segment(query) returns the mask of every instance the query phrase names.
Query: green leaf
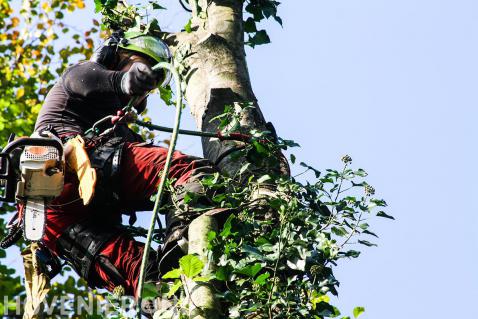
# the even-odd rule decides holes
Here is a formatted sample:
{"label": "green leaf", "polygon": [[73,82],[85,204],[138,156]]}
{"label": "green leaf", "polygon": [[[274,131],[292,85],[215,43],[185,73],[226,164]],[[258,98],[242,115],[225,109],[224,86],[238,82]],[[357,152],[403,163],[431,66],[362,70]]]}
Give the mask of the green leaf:
{"label": "green leaf", "polygon": [[271,176],[269,175],[264,175],[261,177],[256,181],[260,184],[261,183],[267,182],[265,181],[271,180]]}
{"label": "green leaf", "polygon": [[379,238],[379,236],[372,232],[367,230],[365,230],[361,233],[367,234],[373,236],[377,238]]}
{"label": "green leaf", "polygon": [[[300,166],[305,167],[313,171],[317,179],[318,178],[319,178],[321,174],[321,172],[314,168],[315,167],[310,166],[303,162],[300,162]],[[323,179],[320,180],[324,183],[334,181],[332,180],[328,180],[326,181]]]}
{"label": "green leaf", "polygon": [[210,242],[215,239],[216,239],[217,235],[215,231],[209,231],[207,235],[207,239],[209,243]]}
{"label": "green leaf", "polygon": [[174,283],[170,288],[167,295],[168,298],[172,297],[176,292],[182,285],[182,281],[178,279],[174,282]]}
{"label": "green leaf", "polygon": [[332,306],[328,303],[324,301],[322,301],[316,304],[316,310],[317,310],[319,315],[321,316],[328,317],[332,316],[335,312],[335,310],[333,306]]}
{"label": "green leaf", "polygon": [[363,307],[355,307],[353,311],[353,314],[355,318],[359,318],[357,317],[360,316],[363,312],[364,314],[365,308]]}
{"label": "green leaf", "polygon": [[274,16],[274,19],[282,26],[283,26],[283,22],[281,18],[278,16]]}
{"label": "green leaf", "polygon": [[173,100],[173,93],[169,85],[165,87],[159,87],[160,96],[163,101],[169,106],[174,105],[175,103]]}
{"label": "green leaf", "polygon": [[232,221],[235,217],[235,216],[231,214],[226,221],[223,227],[223,229],[220,235],[222,238],[226,238],[231,234],[232,222]]}
{"label": "green leaf", "polygon": [[192,23],[192,19],[193,18],[189,19],[188,23],[184,26],[184,28],[187,33],[191,33],[192,31],[191,27]]}
{"label": "green leaf", "polygon": [[219,267],[215,273],[215,276],[217,280],[224,281],[228,280],[229,276],[231,272],[231,268],[228,266],[221,266],[223,267]]}
{"label": "green leaf", "polygon": [[377,246],[377,245],[368,241],[364,240],[358,240],[358,243],[362,244],[369,247],[373,246]]}
{"label": "green leaf", "polygon": [[241,175],[248,169],[251,164],[252,163],[247,163],[243,165],[239,171],[240,176]]}
{"label": "green leaf", "polygon": [[270,43],[270,39],[266,31],[264,30],[259,30],[261,31],[257,31],[252,37],[250,36],[247,44],[251,46],[251,47],[255,47],[257,45],[261,45],[265,44]]}
{"label": "green leaf", "polygon": [[361,169],[359,169],[353,173],[356,175],[362,177],[366,177],[368,174],[365,170]]}
{"label": "green leaf", "polygon": [[376,216],[381,217],[387,218],[390,219],[395,220],[395,218],[393,216],[389,215],[382,211],[379,211],[376,215]]}
{"label": "green leaf", "polygon": [[247,33],[252,33],[257,31],[256,24],[256,23],[253,18],[249,17],[244,23],[244,31]]}
{"label": "green leaf", "polygon": [[253,265],[247,266],[237,270],[234,272],[245,275],[252,278],[262,269],[262,267],[260,263],[256,263]]}
{"label": "green leaf", "polygon": [[360,257],[358,256],[362,253],[359,251],[354,250],[351,250],[344,252],[343,255],[345,257],[355,258]]}
{"label": "green leaf", "polygon": [[254,282],[257,284],[262,285],[263,285],[268,281],[266,280],[270,277],[270,273],[269,272],[265,272],[267,273],[264,273],[260,275],[256,278]]}
{"label": "green leaf", "polygon": [[174,269],[168,272],[164,275],[161,277],[164,279],[173,279],[180,278],[181,274],[182,274],[181,269]]}
{"label": "green leaf", "polygon": [[265,146],[261,143],[257,141],[254,141],[253,144],[257,153],[263,156],[267,156],[269,152]]}
{"label": "green leaf", "polygon": [[153,9],[156,10],[166,10],[166,8],[158,4],[154,1],[150,1],[151,4]]}
{"label": "green leaf", "polygon": [[189,278],[193,278],[193,277],[198,275],[202,270],[204,266],[203,262],[196,256],[192,255],[186,255],[179,260],[179,264],[183,274],[187,277]]}
{"label": "green leaf", "polygon": [[247,253],[251,256],[257,259],[262,260],[264,259],[264,257],[261,253],[259,249],[250,245],[245,244],[241,249],[242,252],[246,252]]}
{"label": "green leaf", "polygon": [[331,229],[331,230],[335,235],[343,237],[347,235],[349,233],[344,229],[346,228],[340,227],[336,227],[334,225]]}
{"label": "green leaf", "polygon": [[103,8],[104,7],[103,5],[103,1],[99,0],[94,0],[95,7],[95,11],[96,13],[100,12]]}
{"label": "green leaf", "polygon": [[150,283],[146,283],[144,284],[143,293],[143,298],[147,299],[148,298],[154,298],[158,296],[158,291],[155,285]]}

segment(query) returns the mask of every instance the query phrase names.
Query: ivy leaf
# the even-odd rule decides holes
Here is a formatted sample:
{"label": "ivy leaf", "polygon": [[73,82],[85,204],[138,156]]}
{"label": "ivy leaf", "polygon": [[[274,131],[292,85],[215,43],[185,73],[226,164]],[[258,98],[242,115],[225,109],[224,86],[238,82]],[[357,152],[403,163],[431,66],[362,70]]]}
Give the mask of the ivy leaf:
{"label": "ivy leaf", "polygon": [[353,250],[349,250],[349,251],[338,253],[344,256],[345,257],[355,258],[360,257],[358,256],[362,253],[359,251]]}
{"label": "ivy leaf", "polygon": [[154,1],[150,1],[150,5],[151,4],[153,9],[156,10],[165,10],[166,8],[158,4]]}
{"label": "ivy leaf", "polygon": [[95,8],[95,13],[96,13],[100,12],[103,8],[103,4],[101,0],[94,0]]}
{"label": "ivy leaf", "polygon": [[349,233],[344,229],[346,228],[341,227],[337,227],[333,226],[331,229],[332,232],[336,235],[342,237],[346,236]]}
{"label": "ivy leaf", "polygon": [[215,273],[215,276],[217,280],[224,281],[228,280],[229,277],[231,273],[231,268],[228,266],[221,266],[223,267],[219,267]]}
{"label": "ivy leaf", "polygon": [[260,263],[256,263],[253,265],[247,266],[240,269],[236,270],[236,273],[242,274],[252,278],[256,276],[256,275],[262,268],[261,264]]}
{"label": "ivy leaf", "polygon": [[246,244],[242,247],[241,251],[248,253],[251,256],[259,260],[263,260],[264,258],[264,257],[257,248],[251,246]]}
{"label": "ivy leaf", "polygon": [[[322,173],[313,167],[303,162],[300,162],[300,166],[306,167],[307,168],[313,171],[317,179],[318,178],[319,178],[321,174]],[[321,179],[321,181],[324,183],[331,182],[334,180],[328,179]]]}
{"label": "ivy leaf", "polygon": [[274,16],[274,19],[282,26],[283,26],[283,22],[281,18],[278,16]]}
{"label": "ivy leaf", "polygon": [[230,215],[226,221],[223,227],[223,229],[220,235],[222,238],[226,238],[231,234],[232,222],[232,221],[235,217],[234,215]]}
{"label": "ivy leaf", "polygon": [[193,279],[194,282],[206,282],[210,281],[213,277],[211,276],[198,276]]}
{"label": "ivy leaf", "polygon": [[165,87],[159,87],[160,96],[163,101],[169,106],[174,105],[175,103],[173,100],[173,93],[170,86],[169,85]]}
{"label": "ivy leaf", "polygon": [[244,30],[245,32],[250,33],[257,32],[256,23],[253,18],[249,17],[244,23]]}
{"label": "ivy leaf", "polygon": [[332,316],[335,312],[335,310],[333,306],[332,306],[328,303],[324,301],[320,301],[322,302],[317,303],[316,308],[317,311],[320,316],[328,317]]}
{"label": "ivy leaf", "polygon": [[192,26],[192,19],[193,18],[189,19],[188,23],[184,26],[184,28],[187,33],[191,33],[192,31],[191,24]]}
{"label": "ivy leaf", "polygon": [[150,283],[145,283],[143,290],[143,298],[147,299],[150,298],[154,298],[158,296],[158,292],[155,285]]}
{"label": "ivy leaf", "polygon": [[254,35],[249,37],[249,42],[248,40],[247,44],[254,48],[255,46],[270,43],[270,39],[266,31],[267,30],[259,30],[261,31],[257,31]]}
{"label": "ivy leaf", "polygon": [[164,275],[161,277],[164,279],[173,279],[180,278],[181,274],[182,274],[181,269],[174,269],[168,272]]}
{"label": "ivy leaf", "polygon": [[250,167],[251,163],[247,163],[243,165],[239,171],[239,175],[241,175]]}
{"label": "ivy leaf", "polygon": [[367,234],[373,236],[377,238],[379,238],[379,236],[372,232],[367,230],[365,230],[361,233]]}
{"label": "ivy leaf", "polygon": [[257,284],[262,285],[264,285],[266,283],[268,278],[270,277],[270,273],[268,272],[265,273],[260,275],[253,281]]}
{"label": "ivy leaf", "polygon": [[179,264],[182,272],[186,277],[191,278],[198,275],[202,270],[204,266],[203,262],[196,256],[192,255],[186,255],[179,260]]}
{"label": "ivy leaf", "polygon": [[355,318],[358,318],[363,312],[364,314],[365,309],[364,307],[355,307],[353,311],[353,314]]}
{"label": "ivy leaf", "polygon": [[306,262],[304,259],[296,258],[293,261],[287,260],[286,265],[287,263],[287,266],[294,270],[299,270],[304,271],[305,269]]}
{"label": "ivy leaf", "polygon": [[269,175],[264,175],[258,179],[257,182],[260,184],[265,182],[269,180],[271,180],[271,176]]}
{"label": "ivy leaf", "polygon": [[170,288],[167,295],[168,298],[172,297],[176,292],[182,285],[182,281],[178,279],[176,279],[174,283]]}
{"label": "ivy leaf", "polygon": [[359,243],[366,246],[370,247],[373,246],[377,246],[377,245],[368,241],[364,240],[358,240],[358,244]]}
{"label": "ivy leaf", "polygon": [[362,169],[359,169],[353,173],[356,175],[361,177],[365,177],[369,174],[367,173],[366,172],[366,171]]}
{"label": "ivy leaf", "polygon": [[382,211],[379,211],[376,215],[376,216],[381,217],[387,218],[390,219],[395,220],[395,218],[393,216],[389,215]]}

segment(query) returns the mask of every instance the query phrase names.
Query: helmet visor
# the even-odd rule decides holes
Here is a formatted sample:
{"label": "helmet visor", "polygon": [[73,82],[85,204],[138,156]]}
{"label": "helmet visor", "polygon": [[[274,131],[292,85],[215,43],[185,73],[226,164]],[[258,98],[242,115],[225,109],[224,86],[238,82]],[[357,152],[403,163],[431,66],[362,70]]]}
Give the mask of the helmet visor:
{"label": "helmet visor", "polygon": [[[168,47],[164,42],[154,37],[150,36],[146,36],[138,36],[126,39],[125,43],[120,43],[119,46],[124,49],[141,53],[151,58],[158,63],[161,62],[170,62],[172,56]],[[171,79],[171,73],[167,70],[163,70],[164,74],[164,79],[161,85],[164,86],[168,84]]]}

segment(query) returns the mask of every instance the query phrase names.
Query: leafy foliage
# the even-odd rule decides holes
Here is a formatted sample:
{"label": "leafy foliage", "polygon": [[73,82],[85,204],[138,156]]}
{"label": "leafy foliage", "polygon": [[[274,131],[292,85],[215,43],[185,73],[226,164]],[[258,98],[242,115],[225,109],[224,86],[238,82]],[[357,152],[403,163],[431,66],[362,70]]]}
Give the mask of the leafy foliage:
{"label": "leafy foliage", "polygon": [[[92,53],[93,45],[92,35],[99,32],[99,23],[93,20],[90,29],[81,31],[66,22],[66,14],[85,7],[84,0],[64,1],[55,0],[35,1],[25,1],[20,2],[0,1],[0,8],[0,83],[0,107],[2,114],[0,118],[0,145],[4,145],[10,133],[14,133],[18,136],[30,135],[39,110],[49,89],[53,83],[73,59],[89,58]],[[10,304],[3,304],[4,300],[0,300],[0,313],[13,312],[17,306],[13,298],[25,296],[25,290],[20,277],[16,275],[15,270],[2,264],[0,268],[0,290],[3,296],[9,296]],[[84,281],[76,281],[71,277],[64,283],[55,283],[52,295],[74,294],[79,296],[88,293]],[[0,237],[4,237],[6,233],[6,219],[9,212],[13,211],[14,207],[3,204],[0,208]],[[0,248],[0,262],[4,263],[6,256],[6,251]],[[72,41],[64,41],[61,47],[57,43],[60,36]],[[59,318],[64,317],[53,312],[49,318]],[[48,304],[60,304],[60,300],[53,301],[50,297]],[[25,244],[21,242],[17,246],[22,249]]]}
{"label": "leafy foliage", "polygon": [[252,47],[259,45],[270,43],[270,39],[268,35],[266,30],[262,29],[258,31],[257,24],[265,19],[274,18],[282,27],[282,20],[277,14],[277,10],[280,3],[276,1],[270,0],[250,0],[245,7],[245,10],[249,15],[244,22],[244,31],[249,35],[246,44]]}
{"label": "leafy foliage", "polygon": [[[270,143],[267,139],[267,133],[252,132],[255,138],[243,152],[254,154],[236,176],[226,177],[217,174],[203,180],[203,186],[212,190],[225,190],[226,196],[219,192],[213,199],[217,206],[235,210],[224,223],[220,232],[209,232],[209,262],[216,262],[217,268],[212,277],[219,284],[217,294],[222,302],[224,316],[230,318],[324,318],[340,316],[340,311],[330,303],[330,295],[337,295],[339,283],[332,270],[342,258],[358,258],[360,252],[355,245],[376,246],[369,238],[378,236],[371,231],[368,221],[372,216],[391,217],[379,210],[386,206],[386,201],[374,197],[375,191],[364,179],[368,175],[364,170],[350,168],[352,160],[349,155],[342,158],[343,166],[340,170],[328,169],[322,172],[302,162],[298,165],[305,170],[294,177],[276,175],[250,176],[249,164],[271,166],[268,162],[275,158],[278,150],[284,150],[297,145],[294,141],[279,139],[279,143]],[[186,274],[182,266],[164,275],[163,280],[173,279],[163,298],[179,297],[178,293],[183,287],[179,279]],[[232,108],[226,108],[226,112],[215,119],[221,121],[223,127],[229,126],[236,118]],[[172,309],[163,310],[169,315],[176,314],[173,318],[181,318],[181,307],[188,303],[180,299]],[[365,311],[363,307],[357,307],[352,311],[355,318]],[[246,185],[236,182],[243,179],[240,175],[249,176]],[[302,182],[298,177],[308,174],[314,177]],[[186,277],[193,277],[201,272],[199,267]],[[258,196],[264,189],[268,195]],[[196,256],[185,256],[192,259],[199,260]],[[295,163],[296,159],[292,154],[291,161]]]}
{"label": "leafy foliage", "polygon": [[[23,1],[20,9],[16,12],[6,0],[0,4],[0,27],[2,28],[0,50],[0,106],[2,113],[0,120],[0,132],[7,132],[22,135],[30,134],[35,120],[42,103],[52,83],[63,71],[67,65],[70,58],[75,55],[79,57],[87,58],[92,54],[93,45],[92,34],[98,32],[96,25],[84,32],[78,32],[64,20],[65,13],[85,6],[83,0],[66,2],[56,0],[52,1]],[[55,41],[58,40],[60,34],[74,40],[61,48],[55,47]],[[0,143],[4,144],[9,134],[0,134]],[[92,23],[98,25],[98,21]]]}

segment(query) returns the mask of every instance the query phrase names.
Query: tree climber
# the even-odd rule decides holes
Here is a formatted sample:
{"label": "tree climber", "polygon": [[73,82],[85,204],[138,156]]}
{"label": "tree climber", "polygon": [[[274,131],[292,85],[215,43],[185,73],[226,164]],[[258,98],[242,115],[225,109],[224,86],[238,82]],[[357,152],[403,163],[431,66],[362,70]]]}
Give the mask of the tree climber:
{"label": "tree climber", "polygon": [[[98,177],[95,194],[90,204],[84,205],[79,196],[85,189],[79,191],[79,180],[75,172],[66,170],[63,192],[48,205],[45,232],[41,242],[55,255],[67,260],[79,275],[85,279],[91,287],[105,288],[110,291],[122,285],[127,295],[136,295],[139,275],[144,246],[121,226],[122,214],[132,214],[136,211],[152,210],[150,198],[156,191],[168,149],[144,143],[141,137],[128,128],[126,124],[117,123],[107,136],[90,136],[84,133],[97,121],[120,110],[133,97],[137,97],[134,107],[139,113],[145,110],[148,92],[167,80],[169,74],[162,70],[158,72],[152,70],[151,66],[161,61],[167,61],[171,58],[168,48],[161,40],[152,36],[138,33],[114,33],[93,56],[90,61],[81,62],[68,68],[49,92],[36,122],[35,131],[51,130],[65,143],[79,134],[84,139],[89,159]],[[181,203],[187,193],[195,193],[199,195],[198,205],[209,205],[208,199],[199,180],[217,171],[208,160],[175,152],[173,158],[169,176],[173,181],[173,186],[176,190],[176,203]],[[169,212],[166,218],[168,236],[166,242],[175,242],[178,236],[178,229],[183,229],[186,223],[184,214]],[[155,280],[157,276],[157,255],[152,253],[147,280]]]}

